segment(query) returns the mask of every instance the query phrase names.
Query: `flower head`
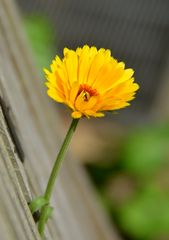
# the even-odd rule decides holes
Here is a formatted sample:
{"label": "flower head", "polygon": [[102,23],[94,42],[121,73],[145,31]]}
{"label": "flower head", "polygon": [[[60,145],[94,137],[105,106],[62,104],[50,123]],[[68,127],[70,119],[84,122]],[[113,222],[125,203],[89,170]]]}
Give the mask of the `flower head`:
{"label": "flower head", "polygon": [[127,103],[133,99],[136,91],[139,87],[137,83],[134,83],[134,78],[132,77],[134,72],[132,69],[125,69],[125,65],[123,62],[119,62],[111,56],[111,52],[102,48],[98,50],[96,47],[90,47],[86,45],[84,47],[78,48],[74,51],[65,47],[63,52],[64,56],[61,60],[57,55],[50,66],[51,70],[44,69],[47,80],[46,84],[48,88],[47,94],[53,99],[58,102],[63,103],[70,107],[72,110],[72,118],[79,118],[83,116],[89,117],[91,116],[100,117],[104,116],[104,111],[111,111],[123,108],[131,104]]}

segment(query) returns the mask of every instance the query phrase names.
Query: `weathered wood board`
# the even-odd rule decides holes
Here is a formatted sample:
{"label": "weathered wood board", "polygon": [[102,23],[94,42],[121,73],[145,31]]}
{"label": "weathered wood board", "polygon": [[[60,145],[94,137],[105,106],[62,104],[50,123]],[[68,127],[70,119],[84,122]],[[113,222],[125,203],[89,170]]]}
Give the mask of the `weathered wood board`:
{"label": "weathered wood board", "polygon": [[0,239],[6,240],[15,239],[40,239],[35,224],[28,207],[27,203],[30,199],[30,194],[26,185],[25,173],[21,162],[19,158],[14,145],[10,136],[9,130],[6,124],[6,120],[5,119],[1,107],[0,109],[0,194]]}
{"label": "weathered wood board", "polygon": [[[38,76],[24,35],[22,29],[20,17],[14,2],[11,0],[0,0],[0,93],[1,101],[0,118],[0,239],[4,240],[33,239],[40,239],[37,231],[36,226],[30,213],[27,204],[31,197],[42,194],[44,189],[57,151],[63,137],[68,126],[64,126],[58,114],[54,104],[46,97],[43,81]],[[56,190],[53,196],[52,203],[55,208],[54,214],[47,227],[46,234],[46,239],[75,240],[115,240],[119,239],[118,235],[115,230],[111,227],[109,222],[98,203],[93,188],[90,183],[83,168],[76,162],[72,160],[71,154],[69,154],[64,164],[58,181],[56,185]]]}

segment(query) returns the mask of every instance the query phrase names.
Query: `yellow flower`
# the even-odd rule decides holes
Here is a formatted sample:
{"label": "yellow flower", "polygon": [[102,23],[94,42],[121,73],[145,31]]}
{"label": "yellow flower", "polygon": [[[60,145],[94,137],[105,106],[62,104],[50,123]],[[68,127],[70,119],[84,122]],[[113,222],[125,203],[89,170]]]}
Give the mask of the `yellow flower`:
{"label": "yellow flower", "polygon": [[123,62],[119,62],[111,56],[111,52],[102,48],[98,50],[96,47],[90,47],[86,45],[84,47],[75,49],[76,51],[64,48],[64,56],[61,60],[57,55],[50,66],[51,71],[44,69],[47,80],[46,84],[48,88],[47,94],[53,99],[58,102],[63,103],[70,107],[72,110],[72,118],[79,118],[83,116],[89,117],[91,116],[100,117],[104,116],[103,111],[111,111],[123,108],[131,104],[127,103],[134,98],[135,92],[139,87],[134,81],[133,75],[134,71],[131,69],[125,69],[125,65]]}

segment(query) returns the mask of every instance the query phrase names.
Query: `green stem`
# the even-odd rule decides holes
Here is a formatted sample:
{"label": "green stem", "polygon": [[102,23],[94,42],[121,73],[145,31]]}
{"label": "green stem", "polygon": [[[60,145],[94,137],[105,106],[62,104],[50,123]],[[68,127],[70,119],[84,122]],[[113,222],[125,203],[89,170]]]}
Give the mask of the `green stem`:
{"label": "green stem", "polygon": [[38,226],[39,232],[42,237],[44,236],[44,232],[46,220],[46,208],[49,207],[50,200],[54,187],[57,176],[64,158],[64,156],[67,150],[72,137],[78,123],[79,119],[73,119],[69,129],[64,140],[64,141],[58,154],[55,162],[50,176],[48,182],[44,196],[45,199],[47,200],[48,204],[43,207],[41,213]]}

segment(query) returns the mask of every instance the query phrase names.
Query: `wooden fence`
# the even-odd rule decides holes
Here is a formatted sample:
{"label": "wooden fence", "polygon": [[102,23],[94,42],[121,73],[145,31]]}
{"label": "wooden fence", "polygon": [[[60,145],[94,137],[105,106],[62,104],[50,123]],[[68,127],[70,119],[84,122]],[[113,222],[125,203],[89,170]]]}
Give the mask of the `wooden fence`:
{"label": "wooden fence", "polygon": [[[44,83],[39,78],[31,56],[30,51],[23,32],[21,22],[22,22],[15,4],[12,0],[0,0],[0,239],[5,240],[27,240],[40,239],[37,229],[28,207],[27,203],[34,197],[43,193],[57,149],[65,132],[63,124],[55,107],[45,94]],[[98,204],[93,188],[90,183],[83,168],[77,162],[73,161],[72,157],[69,153],[60,175],[52,201],[55,210],[52,218],[49,222],[46,231],[46,239],[73,240],[116,240],[120,239],[117,233],[111,226],[102,209]]]}

